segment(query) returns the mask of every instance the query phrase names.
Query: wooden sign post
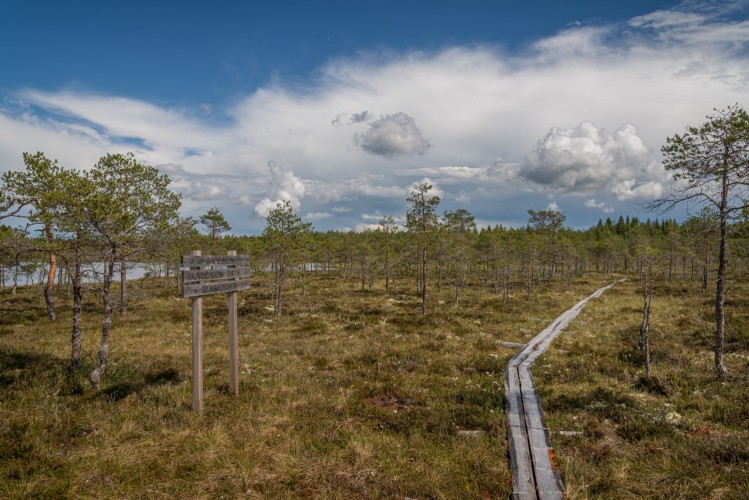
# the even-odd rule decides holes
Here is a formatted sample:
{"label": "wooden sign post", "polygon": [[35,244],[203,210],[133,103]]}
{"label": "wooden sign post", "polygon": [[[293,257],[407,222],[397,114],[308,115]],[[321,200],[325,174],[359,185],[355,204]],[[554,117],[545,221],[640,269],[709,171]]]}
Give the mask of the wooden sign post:
{"label": "wooden sign post", "polygon": [[249,256],[243,255],[237,256],[235,251],[229,251],[227,256],[202,256],[200,250],[194,250],[190,256],[183,256],[182,285],[182,297],[192,298],[192,351],[193,381],[193,411],[198,412],[202,411],[203,389],[202,346],[202,296],[219,293],[228,293],[229,362],[230,366],[230,389],[233,394],[238,394],[239,390],[237,315],[237,291],[250,288],[249,275],[250,277]]}

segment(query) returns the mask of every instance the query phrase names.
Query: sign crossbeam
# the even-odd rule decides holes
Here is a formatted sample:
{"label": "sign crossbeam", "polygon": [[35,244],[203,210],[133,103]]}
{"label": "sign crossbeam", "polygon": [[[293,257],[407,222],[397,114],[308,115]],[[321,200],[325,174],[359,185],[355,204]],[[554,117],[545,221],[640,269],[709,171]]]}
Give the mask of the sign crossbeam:
{"label": "sign crossbeam", "polygon": [[240,255],[236,256],[226,255],[208,255],[204,256],[200,255],[187,255],[182,257],[183,267],[198,268],[202,268],[210,266],[250,266],[250,259],[248,255]]}
{"label": "sign crossbeam", "polygon": [[238,278],[245,278],[250,277],[251,271],[249,267],[244,268],[209,269],[197,270],[185,270],[182,272],[183,284],[213,280],[224,280]]}
{"label": "sign crossbeam", "polygon": [[190,297],[203,296],[212,294],[233,292],[250,288],[250,280],[246,279],[245,280],[208,282],[198,282],[194,284],[185,284],[183,287],[183,297],[187,298]]}

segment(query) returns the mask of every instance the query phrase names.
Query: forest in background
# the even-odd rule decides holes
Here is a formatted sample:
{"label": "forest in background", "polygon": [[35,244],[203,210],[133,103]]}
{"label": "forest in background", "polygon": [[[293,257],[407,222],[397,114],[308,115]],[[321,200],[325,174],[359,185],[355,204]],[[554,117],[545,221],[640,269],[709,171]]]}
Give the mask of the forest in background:
{"label": "forest in background", "polygon": [[[705,209],[680,223],[673,219],[647,219],[625,216],[601,219],[592,227],[580,231],[565,226],[562,212],[541,210],[530,215],[528,224],[522,228],[490,227],[485,228],[450,226],[446,217],[429,244],[428,276],[435,287],[454,287],[458,291],[468,283],[490,287],[497,293],[532,293],[535,287],[551,281],[564,281],[586,273],[641,272],[644,258],[656,255],[658,274],[664,279],[683,277],[701,282],[706,289],[715,277],[718,238],[715,213]],[[371,287],[376,280],[410,280],[417,290],[417,249],[414,235],[384,218],[379,228],[361,232],[347,231],[309,232],[300,236],[294,244],[292,276],[301,287],[306,273],[319,272],[335,275],[361,289]],[[182,256],[200,248],[206,254],[225,254],[230,249],[249,256],[256,272],[273,271],[272,241],[266,236],[210,235],[210,227],[202,228],[192,221],[180,229],[140,240],[119,263],[125,262],[125,269],[139,263],[145,278],[172,278],[176,287]],[[45,285],[47,275],[49,246],[45,239],[32,231],[2,225],[0,229],[0,287],[12,287],[14,275],[27,275],[32,284]],[[730,226],[730,270],[737,276],[745,276],[749,267],[749,213]],[[64,248],[64,240],[57,240],[61,265],[56,277],[58,284],[69,284],[68,262],[73,261]],[[82,248],[82,260],[89,265],[103,260],[92,246]],[[463,209],[466,221],[473,218]]]}

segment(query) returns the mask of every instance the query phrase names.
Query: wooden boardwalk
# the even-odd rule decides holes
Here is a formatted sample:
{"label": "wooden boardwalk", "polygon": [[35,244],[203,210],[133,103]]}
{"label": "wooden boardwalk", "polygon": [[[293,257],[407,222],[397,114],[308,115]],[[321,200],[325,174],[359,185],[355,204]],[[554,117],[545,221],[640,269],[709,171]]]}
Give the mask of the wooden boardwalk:
{"label": "wooden boardwalk", "polygon": [[505,371],[505,404],[509,422],[508,430],[509,450],[513,479],[513,489],[512,498],[523,499],[564,499],[564,489],[560,476],[554,468],[552,462],[553,453],[540,402],[535,391],[535,384],[530,368],[535,361],[578,314],[589,300],[598,297],[615,283],[598,290],[561,315],[533,339],[508,362]]}

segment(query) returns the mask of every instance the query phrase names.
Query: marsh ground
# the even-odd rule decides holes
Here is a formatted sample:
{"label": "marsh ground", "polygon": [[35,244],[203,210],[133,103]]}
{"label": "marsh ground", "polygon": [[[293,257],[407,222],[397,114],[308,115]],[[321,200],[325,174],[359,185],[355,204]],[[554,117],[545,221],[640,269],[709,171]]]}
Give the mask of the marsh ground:
{"label": "marsh ground", "polygon": [[[577,280],[568,291],[562,284],[539,287],[530,302],[520,290],[506,303],[482,283],[472,283],[455,310],[450,289],[433,290],[427,317],[421,319],[419,296],[405,279],[386,292],[380,282],[362,292],[356,284],[321,274],[290,290],[284,317],[273,317],[270,288],[261,276],[240,298],[240,396],[228,392],[226,299],[220,295],[204,299],[205,410],[198,416],[191,411],[190,302],[158,282],[132,287],[135,299],[127,316],[115,318],[110,355],[111,365],[101,392],[92,392],[84,378],[98,347],[100,311],[95,295],[86,296],[84,331],[85,367],[72,374],[68,369],[70,315],[65,294],[59,296],[60,321],[49,323],[38,289],[30,288],[15,296],[2,289],[0,298],[0,497],[145,497],[312,497],[467,498],[508,497],[511,487],[503,406],[503,368],[514,352],[497,341],[526,342],[577,301],[613,278],[591,277]],[[654,378],[643,379],[636,346],[642,301],[634,279],[593,300],[534,367],[558,462],[570,497],[684,496],[737,498],[749,493],[749,383],[749,307],[746,290],[732,290],[728,364],[732,379],[722,385],[714,379],[711,362],[710,300],[692,283],[667,284],[657,288],[653,315]]]}

